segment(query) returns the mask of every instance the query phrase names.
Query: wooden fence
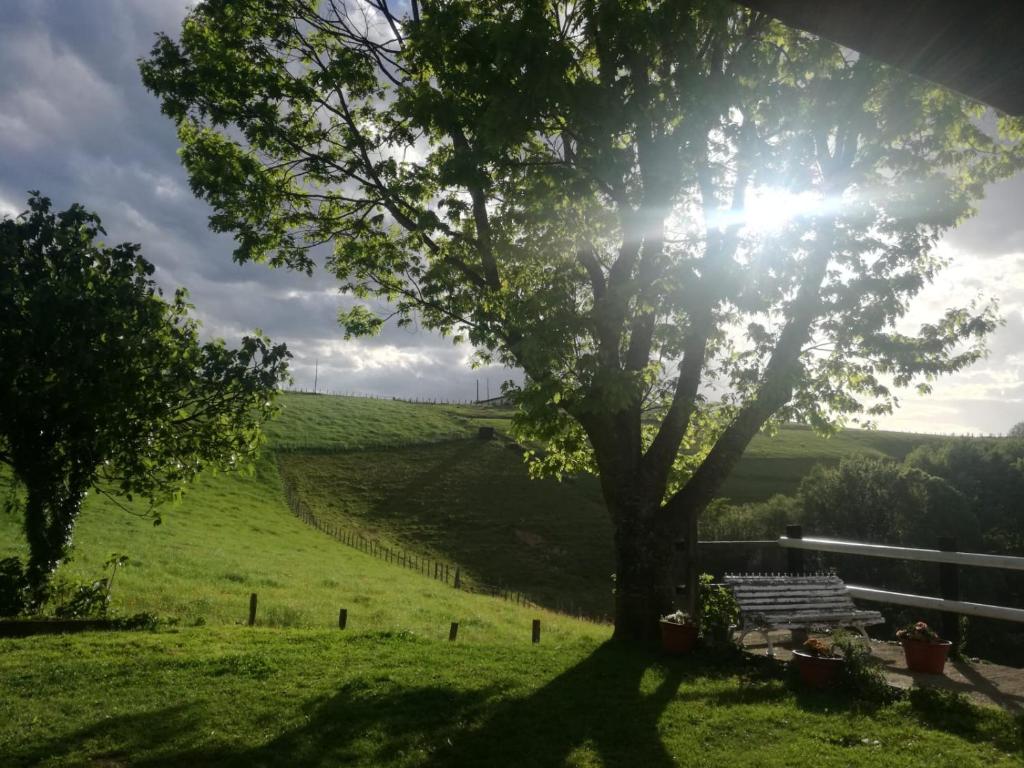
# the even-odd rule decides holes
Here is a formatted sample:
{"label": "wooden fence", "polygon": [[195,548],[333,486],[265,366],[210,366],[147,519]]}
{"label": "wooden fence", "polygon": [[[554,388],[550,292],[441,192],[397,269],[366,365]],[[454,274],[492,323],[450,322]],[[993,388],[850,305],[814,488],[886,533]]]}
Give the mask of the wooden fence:
{"label": "wooden fence", "polygon": [[[420,554],[386,544],[355,529],[319,519],[301,498],[298,492],[285,478],[282,471],[281,475],[287,503],[294,515],[304,522],[345,545],[389,563],[403,567],[462,590],[501,598],[519,605],[541,607],[538,603],[522,592],[500,585],[484,584],[475,579],[466,579],[461,566],[439,559],[427,557]],[[554,611],[584,618],[581,611],[566,611],[559,606]]]}
{"label": "wooden fence", "polygon": [[787,552],[787,568],[791,573],[803,571],[803,551],[825,552],[938,564],[940,597],[904,593],[848,584],[848,590],[853,597],[864,600],[940,611],[943,615],[943,635],[954,642],[959,641],[959,616],[972,616],[1024,623],[1024,609],[965,601],[960,598],[960,567],[996,568],[1024,572],[1024,557],[963,552],[957,551],[956,541],[951,538],[939,539],[939,549],[928,549],[881,545],[825,538],[804,537],[801,526],[794,525],[786,527],[786,535],[778,539],[778,546]]}

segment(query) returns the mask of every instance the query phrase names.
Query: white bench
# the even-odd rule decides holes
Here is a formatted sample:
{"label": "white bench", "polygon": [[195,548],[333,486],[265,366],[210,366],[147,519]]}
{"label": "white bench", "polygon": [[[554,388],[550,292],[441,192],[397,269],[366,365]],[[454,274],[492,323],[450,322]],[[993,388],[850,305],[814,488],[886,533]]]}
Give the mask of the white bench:
{"label": "white bench", "polygon": [[763,635],[767,641],[769,657],[775,654],[768,631],[778,629],[808,629],[814,626],[857,629],[865,639],[869,639],[865,627],[885,623],[880,612],[857,609],[843,581],[833,574],[820,575],[756,574],[726,574],[723,581],[735,597],[740,613],[740,644],[749,633],[757,632]]}

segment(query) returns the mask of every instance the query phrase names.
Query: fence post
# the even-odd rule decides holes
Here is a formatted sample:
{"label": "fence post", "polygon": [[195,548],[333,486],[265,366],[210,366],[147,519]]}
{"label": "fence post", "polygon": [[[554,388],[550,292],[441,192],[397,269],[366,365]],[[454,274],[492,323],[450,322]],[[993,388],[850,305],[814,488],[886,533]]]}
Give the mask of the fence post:
{"label": "fence post", "polygon": [[[786,553],[787,559],[787,571],[792,574],[798,574],[805,572],[804,555],[804,551],[799,549],[787,549]],[[802,525],[787,525],[785,530],[787,539],[802,539]]]}
{"label": "fence post", "polygon": [[458,622],[452,622],[450,628],[449,641],[456,641],[459,626]]}
{"label": "fence post", "polygon": [[338,621],[339,629],[344,630],[347,625],[347,609],[341,608],[339,612],[339,617]]}
{"label": "fence post", "polygon": [[[939,572],[940,595],[943,599],[960,600],[960,591],[959,568],[957,564],[951,563],[939,563]],[[959,647],[961,639],[959,615],[949,612],[943,612],[941,616],[943,637],[953,643],[952,647],[954,651]],[[947,552],[956,552],[958,547],[955,539],[951,537],[940,537],[938,542],[939,550]]]}
{"label": "fence post", "polygon": [[541,624],[539,619],[534,619],[532,622],[532,642],[537,645],[540,641],[540,630]]}
{"label": "fence post", "polygon": [[257,593],[251,593],[250,597],[249,610],[248,625],[251,627],[255,625],[257,606]]}

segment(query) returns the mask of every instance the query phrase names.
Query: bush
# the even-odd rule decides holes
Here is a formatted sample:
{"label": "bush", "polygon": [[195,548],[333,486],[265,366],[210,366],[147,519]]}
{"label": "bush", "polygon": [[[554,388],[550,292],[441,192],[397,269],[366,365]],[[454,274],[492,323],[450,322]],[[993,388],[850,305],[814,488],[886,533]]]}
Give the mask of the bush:
{"label": "bush", "polygon": [[858,701],[873,704],[882,704],[889,703],[900,698],[901,692],[888,684],[882,671],[880,660],[872,656],[870,649],[862,640],[854,635],[842,631],[834,633],[831,646],[838,651],[845,661],[839,679],[839,685]]}
{"label": "bush", "polygon": [[27,613],[29,608],[29,599],[28,582],[25,575],[23,564],[19,558],[12,557],[0,560],[0,617],[13,617]]}
{"label": "bush", "polygon": [[798,499],[781,495],[777,495],[764,502],[735,505],[723,500],[714,501],[700,518],[700,539],[707,541],[774,539],[779,536],[787,524],[801,522],[802,510]]}
{"label": "bush", "polygon": [[739,614],[737,602],[729,590],[714,584],[714,577],[710,574],[701,574],[699,581],[698,604],[698,619],[701,632],[706,642],[720,645],[729,643],[731,627],[737,622]]}
{"label": "bush", "polygon": [[109,600],[108,580],[104,578],[93,582],[66,586],[62,585],[54,612],[56,617],[65,619],[76,618],[103,618],[107,616]]}

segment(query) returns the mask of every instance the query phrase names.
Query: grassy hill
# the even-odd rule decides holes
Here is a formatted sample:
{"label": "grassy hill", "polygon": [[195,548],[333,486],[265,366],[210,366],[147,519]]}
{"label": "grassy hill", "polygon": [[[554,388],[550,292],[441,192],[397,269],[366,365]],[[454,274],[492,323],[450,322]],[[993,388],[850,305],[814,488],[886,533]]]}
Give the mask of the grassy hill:
{"label": "grassy hill", "polygon": [[831,437],[820,437],[804,426],[785,426],[774,436],[759,435],[754,439],[733,473],[724,485],[721,495],[737,503],[765,500],[776,494],[793,494],[801,481],[816,463],[834,464],[844,457],[853,454],[884,456],[901,460],[919,445],[944,439],[938,436],[875,430],[849,429]]}
{"label": "grassy hill", "polygon": [[[167,508],[163,527],[125,513],[104,497],[90,498],[77,533],[78,548],[65,573],[79,579],[96,578],[110,553],[128,553],[132,565],[117,576],[116,607],[128,612],[151,610],[181,617],[183,621],[235,622],[244,619],[248,592],[259,591],[266,621],[282,626],[327,626],[350,593],[372,602],[360,558],[375,564],[374,558],[343,556],[326,535],[304,544],[306,527],[294,518],[281,521],[282,477],[319,519],[423,556],[459,564],[470,584],[498,586],[525,593],[544,606],[601,617],[611,612],[612,532],[595,479],[584,477],[563,482],[530,480],[519,454],[503,441],[479,441],[476,428],[490,425],[507,433],[511,412],[504,409],[416,404],[362,398],[285,394],[281,416],[267,429],[276,463],[268,453],[252,476],[208,477],[187,493],[181,506]],[[773,437],[757,437],[725,491],[733,499],[752,500],[792,490],[817,461],[833,461],[854,452],[901,457],[929,436],[850,430],[827,440],[801,428],[785,428]],[[0,515],[0,556],[18,549],[21,538],[15,519]],[[303,581],[301,600],[288,598],[288,580]],[[372,626],[392,626],[392,616],[375,614],[370,610]]]}
{"label": "grassy hill", "polygon": [[[612,533],[596,479],[584,476],[563,482],[529,479],[520,455],[505,442],[476,440],[476,427],[493,425],[501,434],[509,431],[511,411],[467,406],[433,406],[355,398],[288,395],[283,399],[283,413],[271,429],[282,476],[319,519],[428,557],[450,560],[461,565],[470,581],[522,591],[546,606],[601,616],[611,613]],[[788,426],[772,437],[758,436],[722,494],[737,501],[759,501],[777,493],[791,493],[817,462],[833,463],[854,453],[901,458],[930,436],[878,431],[851,430],[827,439],[803,428]]]}
{"label": "grassy hill", "polygon": [[330,454],[314,453],[286,453],[279,457],[282,474],[320,519],[351,528],[393,546],[404,547],[424,556],[460,563],[470,581],[516,589],[551,607],[580,608],[590,615],[610,613],[611,574],[614,570],[611,528],[596,481],[589,477],[570,482],[529,479],[519,455],[497,441],[479,441],[475,437],[436,444]]}
{"label": "grassy hill", "polygon": [[[251,476],[223,475],[204,478],[157,528],[100,497],[87,500],[77,533],[74,559],[61,569],[68,578],[95,578],[111,552],[129,553],[131,562],[114,585],[114,608],[125,614],[147,609],[177,620],[159,631],[0,640],[0,765],[7,766],[445,766],[765,766],[813,763],[822,766],[1017,765],[1021,757],[1019,734],[1008,716],[928,696],[877,709],[860,709],[839,696],[795,693],[753,662],[727,664],[712,658],[661,659],[607,642],[610,628],[458,590],[349,548],[301,522],[288,511],[276,464],[268,454]],[[489,560],[514,561],[499,545],[476,557],[463,537],[515,539],[544,553],[529,569],[539,572],[546,561],[567,579],[578,554],[560,559],[549,551],[554,540],[599,541],[571,512],[586,503],[595,516],[597,502],[585,483],[554,486],[505,483],[521,465],[509,449],[466,439],[477,423],[470,412],[402,404],[287,398],[287,417],[275,426],[275,440],[294,439],[279,455],[288,473],[307,478],[303,493],[345,497],[346,520],[397,539],[417,537],[440,552],[455,550],[484,574]],[[507,523],[464,517],[456,495],[489,500],[495,513],[522,515]],[[0,556],[22,551],[17,519],[0,515]],[[250,591],[259,592],[259,622],[254,630],[243,625]],[[372,430],[356,423],[353,407],[374,408],[379,417]],[[542,619],[542,643],[530,643],[530,621]],[[337,608],[349,608],[348,630],[336,629]],[[461,623],[457,643],[446,640],[450,621]],[[514,534],[516,529],[538,533],[544,542]]]}

